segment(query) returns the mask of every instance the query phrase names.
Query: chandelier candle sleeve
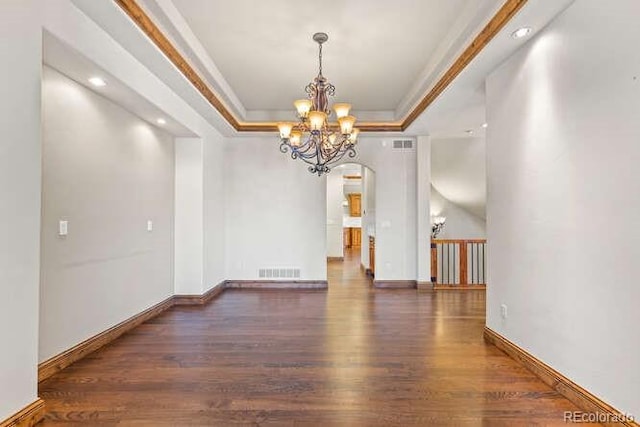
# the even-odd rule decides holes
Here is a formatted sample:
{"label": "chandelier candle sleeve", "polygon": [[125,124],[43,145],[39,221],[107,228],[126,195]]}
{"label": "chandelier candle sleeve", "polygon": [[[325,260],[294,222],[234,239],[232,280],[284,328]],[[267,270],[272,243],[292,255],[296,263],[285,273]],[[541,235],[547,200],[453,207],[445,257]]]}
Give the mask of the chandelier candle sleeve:
{"label": "chandelier candle sleeve", "polygon": [[[328,41],[328,35],[324,33],[315,33],[312,38],[319,46],[319,71],[317,76],[304,88],[308,98],[294,101],[298,123],[283,122],[278,124],[280,136],[280,152],[285,153],[290,153],[292,159],[299,159],[310,165],[307,170],[320,176],[330,171],[330,166],[340,161],[345,155],[353,159],[356,155],[355,147],[359,131],[353,127],[356,120],[354,116],[350,115],[351,105],[347,103],[337,103],[333,105],[333,112],[329,104],[329,98],[335,94],[335,87],[322,75],[322,44]],[[340,128],[337,132],[334,126],[329,124],[330,116],[334,113]]]}
{"label": "chandelier candle sleeve", "polygon": [[299,147],[300,145],[301,140],[302,136],[302,132],[298,131],[292,131],[291,134],[290,138],[290,142],[293,147]]}
{"label": "chandelier candle sleeve", "polygon": [[278,128],[282,139],[288,139],[290,135],[293,127],[293,123],[283,122],[279,123],[278,124]]}
{"label": "chandelier candle sleeve", "polygon": [[312,131],[321,131],[324,125],[327,118],[327,114],[322,111],[311,111],[309,114],[309,119],[310,127]]}
{"label": "chandelier candle sleeve", "polygon": [[350,134],[350,138],[349,136],[350,141],[352,144],[356,144],[359,133],[360,132],[358,128],[353,128]]}
{"label": "chandelier candle sleeve", "polygon": [[354,116],[346,116],[338,118],[338,121],[341,128],[341,131],[343,135],[347,135],[351,134],[352,129],[356,119]]}
{"label": "chandelier candle sleeve", "polygon": [[351,108],[351,104],[345,103],[335,103],[333,107],[334,110],[338,119],[342,117],[344,117],[348,116]]}
{"label": "chandelier candle sleeve", "polygon": [[311,110],[313,104],[311,100],[307,99],[300,99],[302,100],[298,100],[294,101],[294,105],[300,118],[306,118],[309,113]]}

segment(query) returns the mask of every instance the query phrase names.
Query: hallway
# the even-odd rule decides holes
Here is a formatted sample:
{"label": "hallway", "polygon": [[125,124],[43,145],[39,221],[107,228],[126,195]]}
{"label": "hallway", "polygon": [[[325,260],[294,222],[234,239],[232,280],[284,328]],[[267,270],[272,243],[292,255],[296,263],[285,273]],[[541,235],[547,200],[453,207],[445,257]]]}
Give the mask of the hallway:
{"label": "hallway", "polygon": [[494,347],[483,343],[485,293],[481,291],[419,292],[412,290],[372,290],[360,268],[357,254],[350,253],[343,262],[329,262],[329,291],[284,291],[228,290],[206,307],[174,307],[41,384],[40,393],[47,406],[45,426],[77,424],[94,426],[123,425],[157,426],[236,425],[382,426],[437,425],[467,426],[564,425],[563,412],[578,409]]}

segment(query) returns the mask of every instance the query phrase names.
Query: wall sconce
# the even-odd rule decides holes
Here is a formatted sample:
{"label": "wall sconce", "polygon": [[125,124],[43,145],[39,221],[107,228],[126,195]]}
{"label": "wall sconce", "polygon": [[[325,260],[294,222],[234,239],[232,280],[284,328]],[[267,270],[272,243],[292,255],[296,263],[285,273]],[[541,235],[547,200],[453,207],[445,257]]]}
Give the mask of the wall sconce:
{"label": "wall sconce", "polygon": [[435,239],[440,232],[441,232],[444,227],[446,221],[446,217],[440,216],[431,216],[431,222],[432,226],[431,237],[433,239]]}

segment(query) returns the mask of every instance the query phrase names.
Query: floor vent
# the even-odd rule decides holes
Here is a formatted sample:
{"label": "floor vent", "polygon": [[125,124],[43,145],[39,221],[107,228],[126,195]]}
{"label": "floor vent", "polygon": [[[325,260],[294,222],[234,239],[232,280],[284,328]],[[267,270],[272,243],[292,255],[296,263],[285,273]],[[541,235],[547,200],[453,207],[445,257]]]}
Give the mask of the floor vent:
{"label": "floor vent", "polygon": [[300,277],[300,268],[260,268],[259,271],[259,278],[268,279],[279,279],[283,278],[290,279],[296,279]]}
{"label": "floor vent", "polygon": [[394,140],[393,143],[393,148],[396,149],[412,149],[413,147],[413,140]]}

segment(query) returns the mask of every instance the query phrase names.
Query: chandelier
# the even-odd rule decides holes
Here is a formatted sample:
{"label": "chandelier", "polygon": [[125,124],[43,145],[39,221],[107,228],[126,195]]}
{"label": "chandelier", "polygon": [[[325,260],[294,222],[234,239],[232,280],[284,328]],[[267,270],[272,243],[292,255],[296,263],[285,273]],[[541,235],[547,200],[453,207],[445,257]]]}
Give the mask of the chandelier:
{"label": "chandelier", "polygon": [[278,123],[281,141],[280,150],[283,153],[291,152],[291,159],[300,159],[309,164],[308,170],[320,176],[331,171],[329,166],[337,162],[346,155],[351,158],[356,156],[355,147],[359,130],[353,127],[356,120],[354,116],[348,114],[352,105],[345,103],[335,103],[333,107],[338,123],[338,127],[330,125],[328,120],[332,113],[329,107],[328,96],[335,96],[335,87],[322,74],[322,46],[328,39],[328,35],[324,33],[315,33],[312,39],[319,44],[319,72],[316,78],[304,88],[309,98],[297,100],[294,103],[299,121],[295,123],[287,122]]}

